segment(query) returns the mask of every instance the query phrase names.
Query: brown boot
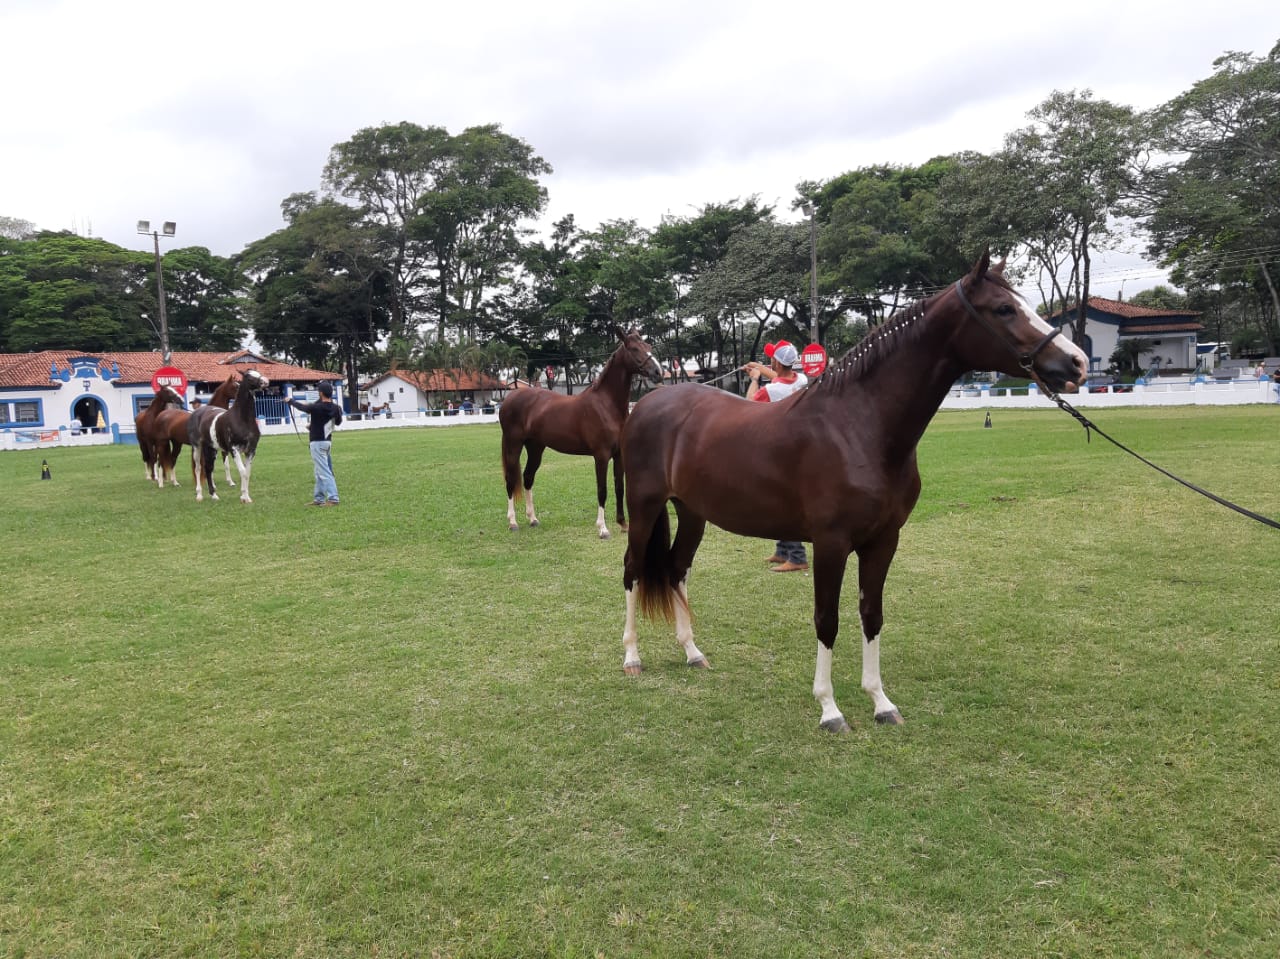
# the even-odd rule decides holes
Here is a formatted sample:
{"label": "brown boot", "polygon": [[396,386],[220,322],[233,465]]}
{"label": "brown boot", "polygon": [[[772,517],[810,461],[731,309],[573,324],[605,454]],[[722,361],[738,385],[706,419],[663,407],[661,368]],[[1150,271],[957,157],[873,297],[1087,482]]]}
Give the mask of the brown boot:
{"label": "brown boot", "polygon": [[786,562],[785,558],[775,553],[775,554],[765,561],[769,564],[780,564]]}
{"label": "brown boot", "polygon": [[779,565],[772,568],[770,572],[781,573],[799,571],[809,571],[809,563],[795,563],[787,561]]}

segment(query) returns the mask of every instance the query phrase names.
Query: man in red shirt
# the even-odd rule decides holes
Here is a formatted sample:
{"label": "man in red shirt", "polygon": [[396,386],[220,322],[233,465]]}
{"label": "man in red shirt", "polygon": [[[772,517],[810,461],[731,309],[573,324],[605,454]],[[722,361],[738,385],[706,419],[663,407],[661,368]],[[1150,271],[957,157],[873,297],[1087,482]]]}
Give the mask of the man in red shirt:
{"label": "man in red shirt", "polygon": [[[799,355],[797,349],[787,341],[783,340],[776,343],[767,344],[764,349],[765,354],[771,361],[768,367],[754,361],[748,363],[744,369],[748,372],[750,381],[747,398],[757,402],[777,402],[808,385],[807,377],[799,369]],[[809,567],[804,543],[795,541],[777,541],[774,553],[767,562],[774,564],[772,572],[807,571]],[[770,381],[762,386],[760,381],[763,377]]]}

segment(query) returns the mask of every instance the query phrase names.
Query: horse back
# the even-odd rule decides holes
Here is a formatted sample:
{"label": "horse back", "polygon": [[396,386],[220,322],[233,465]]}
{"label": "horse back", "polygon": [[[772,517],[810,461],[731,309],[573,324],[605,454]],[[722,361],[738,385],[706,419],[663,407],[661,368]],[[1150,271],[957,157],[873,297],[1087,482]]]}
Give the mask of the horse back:
{"label": "horse back", "polygon": [[561,453],[580,455],[611,452],[617,444],[623,420],[601,395],[589,390],[570,396],[543,389],[530,389],[517,392],[504,401],[499,412],[499,420],[505,436],[539,443]]}

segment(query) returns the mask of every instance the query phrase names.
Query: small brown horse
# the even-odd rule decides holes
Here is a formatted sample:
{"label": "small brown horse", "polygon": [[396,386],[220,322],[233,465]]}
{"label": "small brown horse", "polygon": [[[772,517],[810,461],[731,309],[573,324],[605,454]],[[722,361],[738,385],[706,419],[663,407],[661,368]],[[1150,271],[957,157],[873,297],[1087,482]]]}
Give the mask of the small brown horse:
{"label": "small brown horse", "polygon": [[171,386],[164,386],[156,392],[150,404],[135,417],[135,431],[142,458],[144,462],[145,475],[148,482],[155,482],[159,478],[162,485],[163,470],[160,465],[161,457],[161,449],[167,447],[167,441],[162,439],[163,431],[156,425],[161,413],[175,407],[179,409],[183,406],[183,398]]}
{"label": "small brown horse", "polygon": [[[834,699],[831,677],[832,651],[839,627],[839,600],[848,556],[857,553],[863,647],[862,687],[872,698],[876,722],[901,723],[901,715],[882,689],[879,664],[883,587],[904,526],[920,494],[916,445],[955,380],[968,370],[999,370],[1015,376],[1029,375],[1049,391],[1076,392],[1088,371],[1084,354],[1030,310],[986,256],[952,287],[893,316],[805,390],[777,403],[750,402],[708,386],[683,384],[652,393],[638,402],[623,431],[621,442],[631,520],[623,579],[626,595],[624,672],[633,676],[641,671],[635,620],[637,601],[644,615],[673,620],[690,666],[706,667],[706,659],[693,642],[686,578],[708,521],[738,535],[813,543],[814,619],[818,643],[813,693],[822,707],[821,726],[833,732],[849,728]],[[673,501],[679,526],[672,544],[667,504]]]}
{"label": "small brown horse", "polygon": [[[625,531],[624,480],[619,461],[618,438],[628,412],[633,377],[640,374],[652,385],[661,384],[662,370],[650,348],[635,329],[624,333],[616,326],[612,328],[621,342],[593,383],[576,396],[566,396],[550,390],[528,389],[514,392],[502,403],[499,414],[502,433],[502,461],[508,499],[508,528],[518,530],[514,503],[524,495],[526,517],[531,527],[538,525],[533,498],[533,482],[546,448],[572,455],[591,455],[595,460],[598,504],[597,528],[601,539],[608,539],[610,535],[605,519],[608,465],[613,460],[617,524]],[[520,465],[521,451],[527,451],[522,490]]]}
{"label": "small brown horse", "polygon": [[[192,412],[180,408],[163,410],[156,418],[155,424],[157,473],[155,479],[159,486],[163,487],[166,475],[173,486],[179,486],[175,473],[176,463],[182,447],[188,440],[188,423]],[[228,410],[238,388],[239,378],[234,373],[216,389],[208,405]],[[224,453],[223,459],[226,469],[228,486],[232,483],[230,466]]]}
{"label": "small brown horse", "polygon": [[219,499],[212,481],[213,466],[218,451],[234,456],[240,479],[240,499],[242,503],[250,503],[249,482],[252,463],[260,437],[260,428],[257,422],[253,393],[270,385],[269,379],[254,369],[243,372],[231,409],[227,410],[210,406],[193,411],[188,422],[188,441],[191,446],[197,501],[203,501],[203,483],[209,484],[211,499]]}

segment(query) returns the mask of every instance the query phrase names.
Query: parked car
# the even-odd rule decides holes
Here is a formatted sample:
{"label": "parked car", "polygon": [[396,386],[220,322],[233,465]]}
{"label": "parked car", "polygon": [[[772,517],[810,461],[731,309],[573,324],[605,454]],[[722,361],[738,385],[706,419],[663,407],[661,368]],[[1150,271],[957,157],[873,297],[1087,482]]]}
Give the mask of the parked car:
{"label": "parked car", "polygon": [[1090,393],[1106,393],[1110,387],[1110,392],[1121,393],[1132,392],[1133,385],[1116,380],[1114,376],[1104,375],[1088,377],[1085,382],[1086,391]]}

